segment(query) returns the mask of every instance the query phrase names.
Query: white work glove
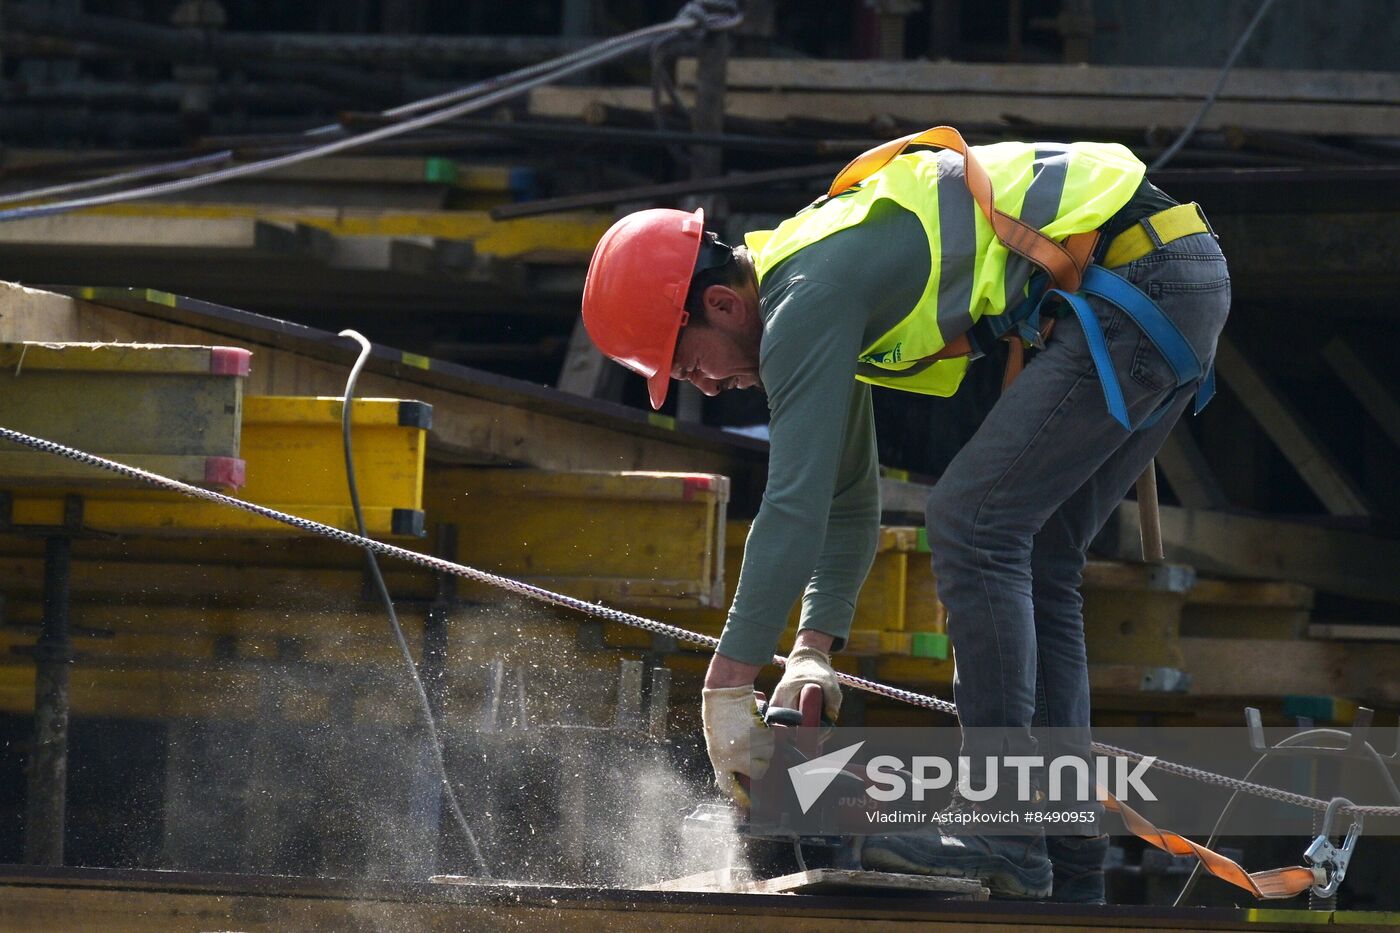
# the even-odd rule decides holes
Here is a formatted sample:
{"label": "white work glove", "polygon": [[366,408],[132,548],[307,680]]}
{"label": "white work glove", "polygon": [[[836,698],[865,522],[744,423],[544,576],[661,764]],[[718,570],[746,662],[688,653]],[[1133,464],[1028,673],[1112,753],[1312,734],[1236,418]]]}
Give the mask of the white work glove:
{"label": "white work glove", "polygon": [[783,676],[775,688],[771,702],[772,706],[797,709],[802,688],[806,684],[811,683],[822,687],[825,717],[832,723],[836,722],[840,710],[842,695],[836,673],[831,665],[829,656],[815,647],[799,646],[789,655]]}
{"label": "white work glove", "polygon": [[759,714],[757,702],[752,685],[702,689],[702,718],[707,749],[719,788],[742,806],[749,806],[749,795],[738,782],[738,775],[745,775],[753,779],[760,778],[766,771],[772,757],[772,739],[766,735],[755,743],[753,729],[767,729]]}

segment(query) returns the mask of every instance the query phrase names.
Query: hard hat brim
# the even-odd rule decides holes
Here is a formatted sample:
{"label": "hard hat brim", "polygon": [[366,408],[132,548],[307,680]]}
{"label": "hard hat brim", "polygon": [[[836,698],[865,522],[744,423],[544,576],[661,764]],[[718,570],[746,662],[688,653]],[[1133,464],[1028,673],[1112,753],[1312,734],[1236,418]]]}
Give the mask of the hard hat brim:
{"label": "hard hat brim", "polygon": [[670,366],[672,361],[669,357],[666,362],[666,369],[658,372],[647,379],[648,391],[652,407],[655,411],[661,409],[667,397],[671,379],[670,372]]}

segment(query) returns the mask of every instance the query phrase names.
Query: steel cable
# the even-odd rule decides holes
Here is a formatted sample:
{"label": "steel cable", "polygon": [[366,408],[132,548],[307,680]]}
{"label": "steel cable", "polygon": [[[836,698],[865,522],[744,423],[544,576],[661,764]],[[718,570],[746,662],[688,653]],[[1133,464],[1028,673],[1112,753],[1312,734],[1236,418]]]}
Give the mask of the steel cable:
{"label": "steel cable", "polygon": [[[445,573],[488,585],[525,597],[714,650],[719,639],[675,626],[551,591],[533,585],[379,541],[196,486],[0,426],[0,439],[115,473],[157,487],[237,509],[355,547],[416,564],[437,573]],[[1315,810],[1326,810],[1330,801],[1282,790],[1155,758],[1150,767],[1197,781]],[[920,707],[956,716],[956,706],[951,702],[838,671],[838,679],[844,685]],[[1340,811],[1368,816],[1400,817],[1400,806],[1350,805]],[[1093,743],[1094,751],[1139,762],[1151,757],[1115,746]],[[787,659],[775,655],[772,662],[782,667]]]}

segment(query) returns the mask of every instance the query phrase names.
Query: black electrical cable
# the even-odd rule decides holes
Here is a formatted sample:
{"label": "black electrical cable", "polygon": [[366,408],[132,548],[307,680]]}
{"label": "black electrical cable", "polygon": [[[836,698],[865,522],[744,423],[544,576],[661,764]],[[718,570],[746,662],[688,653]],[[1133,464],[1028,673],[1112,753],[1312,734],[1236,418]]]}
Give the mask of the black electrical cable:
{"label": "black electrical cable", "polygon": [[[442,789],[481,878],[491,877],[476,837],[460,806],[447,772],[442,743],[428,696],[400,623],[391,597],[374,553],[365,548],[366,562],[372,579],[386,609],[394,638],[402,655],[420,703]],[[358,533],[362,537],[368,537],[355,476],[352,449],[352,407],[355,386],[361,371],[372,352],[371,343],[356,331],[348,329],[340,332],[338,336],[351,338],[360,345],[360,353],[348,376],[342,399],[342,436],[347,482]]]}
{"label": "black electrical cable", "polygon": [[[360,147],[374,142],[426,128],[512,99],[531,89],[593,67],[675,33],[697,30],[721,30],[733,28],[743,19],[737,0],[690,0],[672,20],[635,30],[541,64],[530,66],[493,79],[386,111],[389,116],[407,115],[424,109],[428,112],[357,135],[348,136],[278,156],[221,169],[201,175],[88,197],[0,210],[0,222],[39,217],[75,210],[165,195],[251,175]],[[308,137],[342,130],[338,123],[308,131]],[[102,187],[101,178],[78,184],[88,187]],[[430,109],[447,101],[457,101],[439,109]],[[157,175],[159,166],[145,170]]]}
{"label": "black electrical cable", "polygon": [[1258,10],[1229,53],[1213,87],[1192,120],[1177,138],[1148,168],[1149,172],[1160,170],[1172,159],[1191,137],[1207,113],[1214,104],[1236,60],[1275,0],[1263,0]]}
{"label": "black electrical cable", "polygon": [[[556,59],[532,65],[440,94],[381,111],[379,116],[396,119],[468,99],[544,73],[550,69],[574,60],[582,55],[603,54],[631,40],[625,35],[598,43]],[[0,204],[13,204],[55,195],[63,195],[111,186],[129,181],[165,174],[174,174],[191,168],[226,162],[234,158],[235,151],[226,148],[206,155],[152,164],[124,172],[63,184],[11,193],[0,198]],[[337,121],[301,132],[302,137],[311,138],[346,134],[346,126]]]}

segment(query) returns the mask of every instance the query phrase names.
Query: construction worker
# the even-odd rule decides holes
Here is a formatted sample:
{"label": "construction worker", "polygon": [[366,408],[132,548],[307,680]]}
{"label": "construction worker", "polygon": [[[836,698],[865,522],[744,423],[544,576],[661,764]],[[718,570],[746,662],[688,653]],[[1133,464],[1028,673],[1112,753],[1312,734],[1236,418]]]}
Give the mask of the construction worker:
{"label": "construction worker", "polygon": [[[1231,297],[1225,261],[1198,207],[1178,204],[1145,180],[1144,164],[1119,144],[1004,143],[967,149],[950,129],[940,151],[883,147],[855,161],[826,196],[773,230],[749,233],[733,248],[706,227],[702,211],[646,210],[621,218],[601,239],[592,258],[583,298],[583,321],[599,350],[647,379],[651,403],[660,409],[672,378],[691,382],[707,395],[758,385],[768,398],[770,447],[767,487],[747,541],[736,593],[703,689],[703,718],[709,755],[721,788],[741,798],[738,777],[767,767],[749,739],[759,720],[754,677],[770,661],[793,604],[801,598],[801,626],[772,702],[791,707],[804,683],[821,685],[828,717],[836,721],[842,697],[829,657],[845,643],[859,589],[874,559],[880,511],[871,385],[938,395],[954,393],[970,361],[991,351],[1008,331],[1014,359],[1028,343],[1040,346],[936,484],[927,504],[928,541],[956,660],[955,694],[965,754],[974,765],[989,754],[1037,754],[1032,723],[1070,735],[1066,748],[1039,751],[1088,755],[1090,703],[1079,589],[1087,546],[1146,467],[1208,373]],[[1102,903],[1106,835],[1054,836],[958,836],[945,832],[867,838],[861,856],[865,868],[982,878],[998,896]],[[1040,269],[1025,234],[1083,254],[1070,272]],[[1041,293],[1058,284],[1062,292],[1041,304]],[[956,794],[952,807],[973,806]]]}

